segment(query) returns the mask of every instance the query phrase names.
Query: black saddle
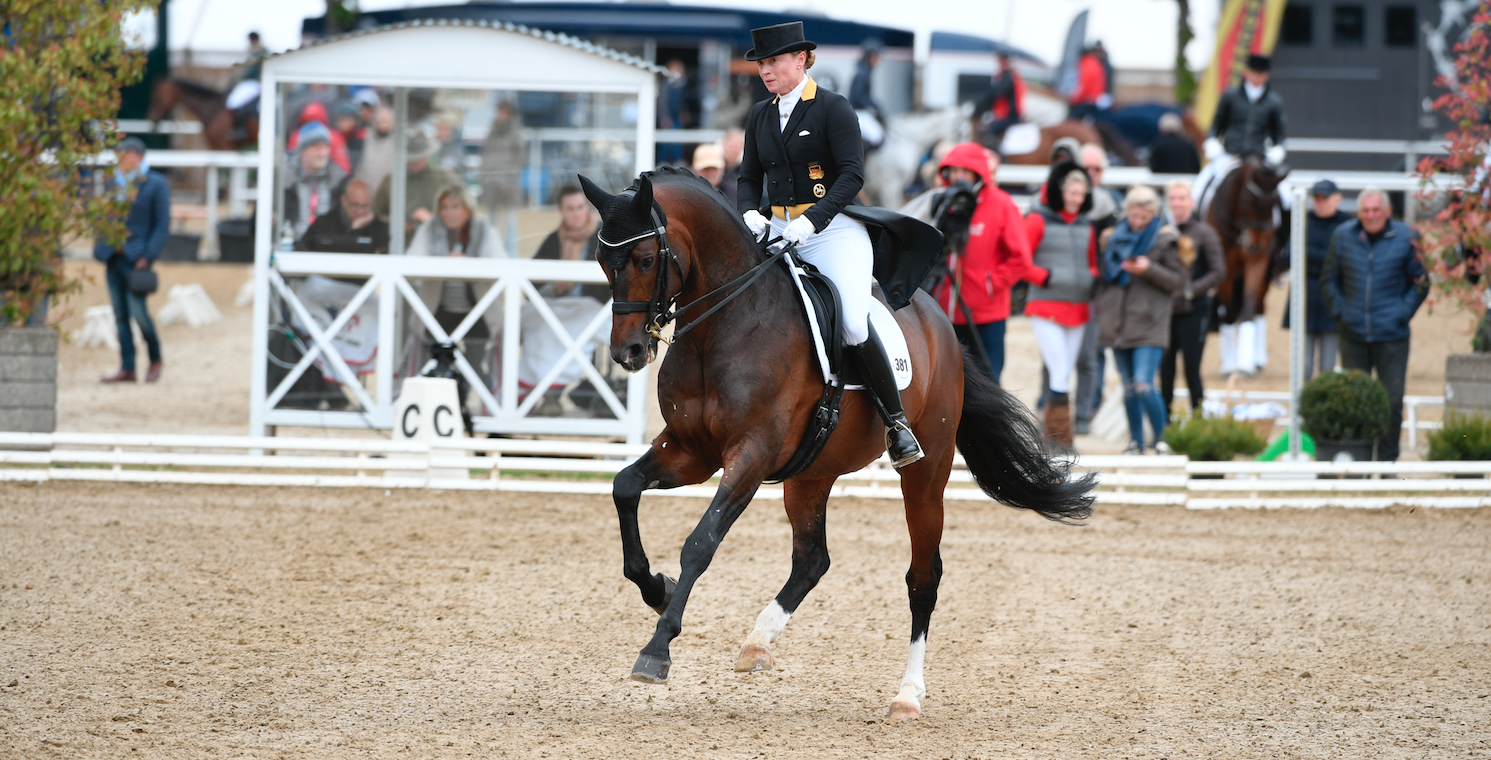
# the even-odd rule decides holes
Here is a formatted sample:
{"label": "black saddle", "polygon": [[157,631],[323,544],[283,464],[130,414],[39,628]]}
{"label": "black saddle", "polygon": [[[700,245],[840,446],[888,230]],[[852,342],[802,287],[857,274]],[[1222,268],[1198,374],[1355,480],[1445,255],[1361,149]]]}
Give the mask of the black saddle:
{"label": "black saddle", "polygon": [[799,277],[817,321],[819,333],[826,350],[830,370],[838,379],[840,385],[863,385],[860,369],[852,363],[844,361],[841,299],[836,286],[813,266],[794,257],[795,262],[804,271]]}

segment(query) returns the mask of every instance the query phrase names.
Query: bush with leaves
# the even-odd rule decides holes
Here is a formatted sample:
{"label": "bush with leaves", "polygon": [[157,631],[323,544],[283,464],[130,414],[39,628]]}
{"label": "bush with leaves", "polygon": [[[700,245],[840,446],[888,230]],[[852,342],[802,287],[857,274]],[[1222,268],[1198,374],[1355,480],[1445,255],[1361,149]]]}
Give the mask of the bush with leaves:
{"label": "bush with leaves", "polygon": [[1491,418],[1481,415],[1451,412],[1446,416],[1441,429],[1428,433],[1428,459],[1438,461],[1491,460]]}
{"label": "bush with leaves", "polygon": [[1305,431],[1316,440],[1365,440],[1379,438],[1391,425],[1391,407],[1387,391],[1381,383],[1369,375],[1356,369],[1342,373],[1326,372],[1318,375],[1305,385],[1300,394],[1299,412]]}
{"label": "bush with leaves", "polygon": [[117,112],[120,87],[138,79],[143,70],[143,55],[127,49],[120,24],[126,13],[156,6],[149,0],[0,0],[0,197],[0,328],[25,321],[43,298],[63,296],[76,289],[60,265],[59,252],[65,240],[94,236],[121,243],[125,235],[122,217],[125,205],[111,193],[91,198],[90,159],[119,139],[112,120]]}
{"label": "bush with leaves", "polygon": [[1266,442],[1251,424],[1228,417],[1206,418],[1194,412],[1189,418],[1177,419],[1165,428],[1164,439],[1174,452],[1198,461],[1230,461],[1238,454],[1255,455],[1264,449]]}
{"label": "bush with leaves", "polygon": [[[1454,127],[1444,135],[1449,155],[1424,158],[1417,167],[1425,182],[1418,197],[1433,202],[1446,201],[1436,215],[1419,223],[1424,267],[1432,276],[1431,302],[1454,302],[1481,316],[1482,322],[1473,339],[1471,348],[1478,352],[1491,352],[1491,324],[1487,324],[1487,287],[1491,280],[1491,213],[1491,155],[1487,155],[1491,137],[1491,5],[1481,5],[1454,49],[1456,56],[1454,79],[1441,77],[1437,83],[1448,91],[1433,103]],[[1442,189],[1429,181],[1435,173],[1454,175],[1462,179],[1464,189],[1453,190],[1441,198]]]}

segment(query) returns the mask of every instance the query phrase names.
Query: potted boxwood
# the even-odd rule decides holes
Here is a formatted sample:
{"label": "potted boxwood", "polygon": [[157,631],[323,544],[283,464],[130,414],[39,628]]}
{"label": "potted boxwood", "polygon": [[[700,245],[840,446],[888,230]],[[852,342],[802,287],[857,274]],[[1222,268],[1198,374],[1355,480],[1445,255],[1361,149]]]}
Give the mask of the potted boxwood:
{"label": "potted boxwood", "polygon": [[[1491,417],[1450,411],[1446,416],[1441,429],[1428,433],[1428,459],[1435,461],[1466,461],[1491,460]],[[1483,474],[1473,473],[1455,474],[1455,478],[1482,478]]]}
{"label": "potted boxwood", "polygon": [[1175,453],[1183,454],[1193,461],[1230,461],[1238,454],[1253,456],[1264,450],[1266,442],[1258,433],[1255,425],[1229,417],[1207,418],[1196,413],[1187,418],[1178,418],[1166,427],[1164,439]]}
{"label": "potted boxwood", "polygon": [[1379,381],[1360,371],[1353,370],[1342,373],[1328,372],[1316,376],[1301,390],[1299,411],[1304,430],[1316,441],[1318,461],[1335,461],[1344,454],[1348,461],[1371,461],[1375,459],[1375,443],[1391,424],[1390,402],[1386,390]]}

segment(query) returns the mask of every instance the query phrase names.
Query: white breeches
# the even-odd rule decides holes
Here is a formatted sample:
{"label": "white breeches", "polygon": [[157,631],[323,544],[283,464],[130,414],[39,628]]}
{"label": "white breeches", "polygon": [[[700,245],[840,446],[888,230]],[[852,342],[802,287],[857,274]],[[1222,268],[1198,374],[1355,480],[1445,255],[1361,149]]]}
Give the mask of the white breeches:
{"label": "white breeches", "polygon": [[1050,390],[1055,393],[1068,393],[1071,386],[1071,377],[1077,362],[1086,326],[1069,327],[1041,317],[1031,317],[1029,321],[1049,376]]}
{"label": "white breeches", "polygon": [[[800,258],[815,267],[838,287],[841,303],[842,334],[847,345],[859,345],[868,339],[868,315],[872,299],[873,249],[867,230],[861,222],[839,213],[824,229],[796,249]],[[786,221],[773,217],[771,224],[771,237],[779,237],[787,225]]]}

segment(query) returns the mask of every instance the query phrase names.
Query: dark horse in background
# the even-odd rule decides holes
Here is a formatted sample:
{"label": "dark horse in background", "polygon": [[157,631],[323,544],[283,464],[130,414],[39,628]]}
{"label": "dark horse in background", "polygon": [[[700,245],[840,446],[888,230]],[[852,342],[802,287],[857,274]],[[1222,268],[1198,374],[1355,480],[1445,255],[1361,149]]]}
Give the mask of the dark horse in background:
{"label": "dark horse in background", "polygon": [[203,135],[212,150],[237,150],[257,147],[259,123],[257,112],[247,117],[242,136],[233,134],[233,112],[226,107],[226,94],[206,86],[179,79],[166,78],[158,81],[152,89],[150,104],[146,118],[153,122],[168,118],[178,104],[186,106],[203,125]]}
{"label": "dark horse in background", "polygon": [[1269,167],[1257,156],[1249,156],[1221,180],[1206,211],[1206,221],[1217,231],[1224,248],[1227,275],[1217,289],[1215,323],[1221,325],[1240,325],[1264,314],[1265,297],[1275,269],[1278,222],[1284,218],[1279,187],[1290,171],[1288,167]]}
{"label": "dark horse in background", "polygon": [[[657,684],[669,677],[671,641],[680,633],[685,605],[730,528],[751,502],[759,487],[791,460],[825,388],[799,295],[784,266],[755,269],[769,257],[719,191],[689,172],[666,167],[640,176],[629,189],[613,196],[581,177],[586,195],[602,214],[601,245],[596,253],[621,310],[612,317],[611,358],[632,372],[654,360],[656,313],[629,310],[630,306],[675,298],[696,321],[670,346],[658,376],[659,407],[667,424],[646,453],[616,476],[613,489],[623,547],[625,576],[639,587],[643,601],[660,614],[655,633],[638,657],[631,678]],[[1092,475],[1073,480],[1069,462],[1050,456],[1027,409],[967,361],[946,316],[924,292],[894,314],[908,341],[915,377],[902,395],[907,417],[927,456],[899,471],[912,556],[906,576],[912,621],[907,669],[889,712],[893,718],[918,718],[926,691],[923,676],[926,639],[942,569],[939,548],[944,521],[943,499],[956,449],[961,451],[977,484],[995,500],[1060,521],[1083,520],[1090,514]],[[736,671],[771,669],[770,645],[830,565],[825,528],[829,493],[837,478],[871,464],[886,450],[883,422],[864,392],[845,393],[840,421],[819,458],[784,485],[784,506],[793,531],[791,575],[743,643]],[[702,483],[719,472],[721,481],[715,496],[682,548],[678,581],[652,573],[639,531],[638,508],[642,491]],[[705,320],[689,304],[722,307]],[[739,285],[754,270],[760,274],[753,284]]]}

